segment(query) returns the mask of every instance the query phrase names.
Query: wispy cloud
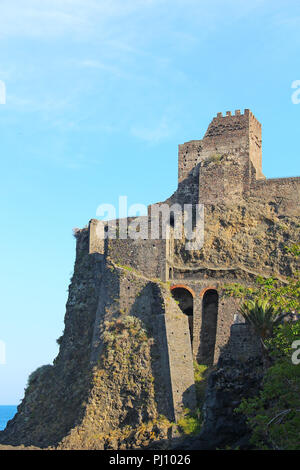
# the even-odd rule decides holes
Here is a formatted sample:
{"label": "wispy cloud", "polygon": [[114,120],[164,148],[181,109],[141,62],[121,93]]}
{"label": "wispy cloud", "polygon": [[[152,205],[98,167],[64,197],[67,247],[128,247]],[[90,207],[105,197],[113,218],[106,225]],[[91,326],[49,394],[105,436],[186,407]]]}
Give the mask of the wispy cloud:
{"label": "wispy cloud", "polygon": [[[202,52],[209,49],[209,44],[224,28],[225,23],[234,32],[234,23],[268,4],[271,0],[254,0],[250,3],[233,0],[214,0],[208,1],[188,0],[1,0],[0,13],[0,40],[8,39],[17,52],[16,57],[11,54],[1,63],[0,80],[13,79],[7,82],[7,110],[11,105],[15,110],[48,113],[48,122],[53,121],[53,127],[77,130],[78,120],[69,115],[69,111],[76,113],[80,109],[80,117],[87,102],[111,123],[107,129],[116,128],[115,122],[122,120],[133,136],[148,142],[157,143],[172,136],[174,125],[163,113],[176,89],[188,94],[193,80],[196,90],[202,79],[202,75],[195,75],[193,71]],[[139,121],[132,106],[151,106],[156,99],[156,111],[164,116],[155,123]],[[19,51],[15,44],[12,38],[23,44]],[[296,18],[290,20],[292,24],[297,23]],[[285,4],[280,0],[281,7]],[[117,112],[115,102],[119,107]]]}
{"label": "wispy cloud", "polygon": [[[256,8],[266,3],[268,0],[253,0],[249,3],[238,0],[215,0],[198,2],[198,0],[70,0],[1,0],[0,37],[36,37],[49,38],[64,36],[72,37],[76,41],[87,36],[95,35],[104,39],[109,39],[109,30],[107,26],[112,24],[115,20],[122,20],[129,17],[134,16],[141,21],[141,25],[146,24],[148,13],[154,13],[155,19],[158,24],[166,24],[174,18],[175,13],[183,18],[188,18],[206,27],[210,24],[215,26],[216,22],[224,21],[225,15],[229,18],[238,18],[246,15]],[[119,25],[113,25],[112,32],[115,32]],[[122,45],[122,39],[117,39],[119,46]],[[126,31],[126,22],[121,27]],[[187,35],[186,39],[190,42],[191,38]],[[127,33],[131,34],[128,27]],[[125,43],[124,48],[129,47]]]}
{"label": "wispy cloud", "polygon": [[1,5],[0,33],[0,37],[12,36],[17,37],[34,37],[41,36],[45,37],[52,36],[56,36],[74,31],[82,31],[88,27],[88,24],[86,15],[81,16],[82,8],[78,9],[80,2],[73,1],[73,12],[70,8],[70,2],[62,0],[60,6],[57,1],[49,2],[48,0],[41,2],[34,0],[30,0],[26,2],[21,2],[14,0],[10,1],[4,0]]}
{"label": "wispy cloud", "polygon": [[26,111],[30,110],[31,112],[44,111],[48,112],[53,111],[61,111],[66,109],[70,104],[68,99],[60,99],[53,97],[46,97],[38,99],[22,97],[12,94],[7,94],[7,106],[10,107],[10,106],[21,111]]}
{"label": "wispy cloud", "polygon": [[156,144],[162,141],[167,139],[173,135],[176,129],[176,125],[171,123],[169,119],[164,115],[153,127],[149,127],[142,124],[132,126],[130,130],[131,134],[135,137],[142,140],[152,144]]}
{"label": "wispy cloud", "polygon": [[111,75],[121,78],[130,78],[133,76],[125,72],[119,67],[115,65],[113,65],[107,64],[98,60],[88,59],[84,59],[86,60],[77,61],[73,61],[73,64],[79,67],[86,69],[92,69],[102,71],[110,74]]}
{"label": "wispy cloud", "polygon": [[146,7],[150,7],[155,4],[161,3],[161,0],[113,0],[109,1],[103,0],[30,0],[23,1],[17,0],[2,0],[1,5],[0,30],[0,37],[10,36],[45,37],[52,37],[73,34],[88,35],[93,34],[96,30],[99,32],[105,23],[114,18],[121,18]]}

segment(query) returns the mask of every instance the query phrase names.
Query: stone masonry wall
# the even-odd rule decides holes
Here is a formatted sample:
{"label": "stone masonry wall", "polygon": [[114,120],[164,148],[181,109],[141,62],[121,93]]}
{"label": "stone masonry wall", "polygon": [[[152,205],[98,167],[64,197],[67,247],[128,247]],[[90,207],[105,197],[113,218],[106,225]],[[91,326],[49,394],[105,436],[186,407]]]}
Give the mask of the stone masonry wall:
{"label": "stone masonry wall", "polygon": [[132,316],[138,318],[149,337],[153,339],[153,343],[151,347],[151,366],[154,379],[156,405],[159,413],[166,416],[171,420],[178,419],[183,409],[187,407],[193,409],[195,405],[195,396],[193,370],[193,360],[189,338],[189,331],[187,318],[181,311],[172,298],[167,284],[157,283],[148,279],[129,267],[120,267],[112,263],[105,277],[106,281],[100,293],[93,338],[93,348],[91,356],[92,363],[96,364],[98,359],[101,355],[103,345],[101,340],[106,322],[110,321],[117,316]]}
{"label": "stone masonry wall", "polygon": [[247,192],[249,187],[249,163],[247,160],[247,153],[243,148],[239,148],[233,155],[227,154],[219,155],[216,160],[205,160],[200,164],[199,175],[199,203],[208,204],[225,203],[229,201],[232,203],[241,201],[245,192]]}
{"label": "stone masonry wall", "polygon": [[252,330],[250,326],[245,323],[239,323],[231,325],[230,332],[229,338],[226,343],[221,350],[221,354],[223,358],[227,356],[234,360],[246,361],[252,358],[259,357],[261,354],[261,347],[260,342],[258,337]]}
{"label": "stone masonry wall", "polygon": [[175,415],[174,417],[176,421],[179,419],[184,409],[194,410],[196,406],[196,400],[194,379],[193,360],[189,330],[188,317],[182,313],[179,307],[169,295],[166,298],[166,304],[165,325],[169,356],[169,364],[172,386],[172,392]]}
{"label": "stone masonry wall", "polygon": [[[234,320],[234,314],[238,312],[239,300],[233,298],[229,298],[223,295],[223,288],[224,282],[217,278],[206,279],[201,275],[202,279],[197,280],[189,279],[172,279],[171,284],[172,288],[178,287],[185,288],[193,293],[193,344],[192,346],[194,359],[197,359],[199,363],[203,363],[201,338],[202,342],[206,332],[203,323],[203,296],[207,290],[215,290],[219,296],[218,303],[215,344],[213,362],[217,363],[218,359],[223,348],[226,344],[230,335],[230,330]],[[241,277],[237,280],[244,282]],[[251,278],[253,283],[254,277]]]}
{"label": "stone masonry wall", "polygon": [[[144,239],[142,233],[139,237],[139,232],[132,228],[131,232],[135,231],[134,235],[135,239],[130,236],[126,239],[119,239],[121,238],[111,239],[99,240],[97,234],[97,226],[99,222],[95,219],[91,221],[89,226],[90,240],[90,253],[97,252],[104,252],[107,259],[113,260],[117,265],[129,267],[150,278],[157,278],[165,280],[166,276],[166,240],[162,239],[152,240],[150,231],[151,227],[148,217],[142,217],[138,218],[132,218],[128,219],[128,225],[142,220],[148,227],[147,239]],[[140,229],[137,222],[137,230]],[[118,230],[115,235],[118,237]]]}
{"label": "stone masonry wall", "polygon": [[193,140],[195,141],[190,141],[183,144],[179,145],[178,150],[178,182],[180,182],[187,178],[192,169],[196,166],[199,160],[201,154],[202,148],[202,140]]}
{"label": "stone masonry wall", "polygon": [[278,212],[286,216],[289,215],[295,216],[299,215],[300,197],[300,177],[292,177],[288,178],[278,178],[256,181],[252,182],[251,189],[251,195],[254,197],[261,198],[265,200],[275,200],[278,206]]}

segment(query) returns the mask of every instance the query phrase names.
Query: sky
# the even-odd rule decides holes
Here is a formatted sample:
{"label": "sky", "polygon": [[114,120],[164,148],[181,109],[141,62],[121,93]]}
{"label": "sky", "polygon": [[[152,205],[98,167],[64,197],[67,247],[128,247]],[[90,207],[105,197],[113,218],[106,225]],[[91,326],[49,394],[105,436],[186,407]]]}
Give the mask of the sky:
{"label": "sky", "polygon": [[[300,2],[296,0],[137,0],[0,0],[0,142],[1,168],[0,292],[1,298],[0,323],[0,353],[5,348],[5,363],[0,365],[0,404],[18,404],[23,395],[29,373],[44,364],[52,363],[58,351],[56,340],[62,333],[68,285],[73,271],[75,244],[71,229],[85,226],[102,203],[117,204],[119,196],[128,196],[128,203],[147,204],[164,200],[176,189],[178,144],[202,138],[210,121],[220,111],[250,108],[263,126],[263,172],[268,177],[299,176],[300,84],[299,56],[300,40]],[[5,105],[1,93],[5,86]]]}

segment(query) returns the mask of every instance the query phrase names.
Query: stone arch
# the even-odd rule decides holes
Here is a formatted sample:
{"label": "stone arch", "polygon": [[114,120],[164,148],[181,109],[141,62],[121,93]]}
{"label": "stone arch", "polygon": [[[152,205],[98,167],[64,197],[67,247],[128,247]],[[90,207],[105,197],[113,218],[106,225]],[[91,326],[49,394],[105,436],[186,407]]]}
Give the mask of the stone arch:
{"label": "stone arch", "polygon": [[200,297],[203,298],[203,297],[208,290],[216,290],[217,292],[217,288],[214,286],[209,286],[204,288],[203,288],[200,293]]}
{"label": "stone arch", "polygon": [[178,284],[170,287],[173,298],[178,302],[179,307],[184,314],[188,316],[189,327],[191,344],[193,340],[193,322],[194,304],[194,300],[195,294],[193,290],[185,285]]}
{"label": "stone arch", "polygon": [[187,289],[185,290],[189,291],[193,298],[195,298],[195,294],[196,295],[193,289],[185,285],[181,284],[175,284],[177,285],[173,285],[170,287],[171,291],[178,288]]}
{"label": "stone arch", "polygon": [[199,362],[203,364],[210,365],[214,364],[214,360],[216,337],[217,329],[218,307],[219,298],[217,290],[213,287],[208,287],[202,291],[201,295],[202,299],[202,319],[201,324],[200,339]]}

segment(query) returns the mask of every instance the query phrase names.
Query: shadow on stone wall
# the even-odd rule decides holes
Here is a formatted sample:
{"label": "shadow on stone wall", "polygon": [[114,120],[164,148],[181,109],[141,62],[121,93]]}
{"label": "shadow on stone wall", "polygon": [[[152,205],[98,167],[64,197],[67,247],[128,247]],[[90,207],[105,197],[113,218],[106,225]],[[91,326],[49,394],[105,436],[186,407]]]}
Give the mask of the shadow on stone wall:
{"label": "shadow on stone wall", "polygon": [[163,308],[163,297],[159,286],[153,282],[149,282],[144,286],[135,299],[128,314],[140,319],[147,332],[148,336],[153,339],[151,346],[151,365],[154,381],[155,400],[156,402],[158,415],[165,415],[170,421],[174,420],[173,402],[171,392],[172,388],[171,386],[170,367],[168,357],[168,349],[167,338],[164,319],[165,312]]}
{"label": "shadow on stone wall", "polygon": [[204,419],[202,430],[200,434],[194,437],[188,437],[184,440],[174,441],[172,448],[206,450],[220,449],[228,447],[244,449],[251,448],[249,442],[250,434],[244,416],[235,412],[242,399],[256,395],[260,389],[263,376],[263,367],[258,338],[253,333],[247,324],[234,324],[231,328],[231,334],[227,343],[222,349],[216,369],[212,372],[209,378],[202,411]]}
{"label": "shadow on stone wall", "polygon": [[183,394],[182,401],[184,408],[190,409],[191,398],[191,395],[195,396],[196,394],[196,389],[195,384],[194,384],[187,388]]}

